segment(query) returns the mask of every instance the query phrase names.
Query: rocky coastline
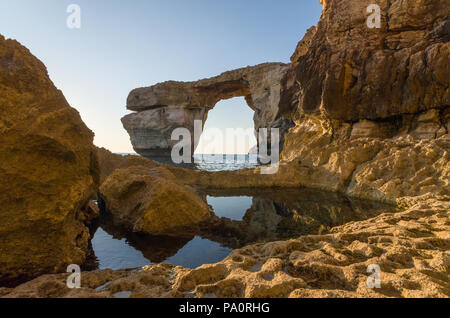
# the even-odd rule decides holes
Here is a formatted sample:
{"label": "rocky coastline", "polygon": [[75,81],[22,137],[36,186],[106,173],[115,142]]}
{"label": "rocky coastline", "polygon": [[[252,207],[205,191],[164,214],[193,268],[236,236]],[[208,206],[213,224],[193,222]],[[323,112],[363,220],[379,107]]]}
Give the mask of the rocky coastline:
{"label": "rocky coastline", "polygon": [[[236,171],[207,172],[178,168],[136,156],[120,156],[93,146],[93,135],[51,82],[43,65],[17,42],[0,38],[0,187],[1,216],[0,235],[0,297],[118,297],[124,293],[129,297],[274,297],[309,298],[450,297],[450,72],[450,12],[446,1],[379,1],[385,22],[380,29],[368,29],[362,14],[369,1],[330,0],[321,2],[324,8],[318,25],[311,28],[299,43],[290,64],[270,63],[228,72],[217,77],[196,82],[167,82],[131,91],[126,107],[135,112],[122,120],[136,151],[145,154],[167,154],[171,148],[168,132],[181,125],[191,128],[194,120],[206,120],[208,111],[221,99],[244,96],[255,113],[255,129],[262,127],[283,128],[283,145],[278,173],[271,175],[261,174],[261,167]],[[392,213],[384,213],[368,220],[350,222],[325,232],[282,241],[253,244],[236,249],[223,261],[193,269],[161,264],[136,269],[87,271],[82,273],[82,288],[67,289],[65,265],[83,263],[89,252],[89,224],[99,213],[90,201],[98,197],[101,209],[111,214],[114,225],[130,232],[171,235],[201,226],[211,215],[200,194],[202,190],[289,188],[301,187],[338,192],[350,197],[392,204]],[[367,268],[375,263],[381,270],[382,288],[367,288]],[[174,210],[183,211],[174,216],[169,213]]]}

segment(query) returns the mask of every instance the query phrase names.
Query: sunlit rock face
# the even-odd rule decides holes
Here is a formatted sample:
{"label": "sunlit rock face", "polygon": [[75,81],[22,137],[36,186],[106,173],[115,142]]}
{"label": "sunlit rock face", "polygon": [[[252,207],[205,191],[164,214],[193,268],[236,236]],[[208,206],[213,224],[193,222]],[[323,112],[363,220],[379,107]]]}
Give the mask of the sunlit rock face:
{"label": "sunlit rock face", "polygon": [[[203,298],[213,296],[227,298],[265,298],[269,297],[294,298],[371,298],[394,297],[417,298],[448,298],[448,253],[445,249],[449,240],[443,235],[449,231],[448,214],[450,203],[421,200],[408,210],[397,213],[386,213],[365,221],[353,222],[332,229],[329,234],[303,236],[299,238],[248,246],[234,251],[224,260],[219,263],[203,266],[193,270],[165,263],[143,267],[138,270],[101,271],[83,272],[83,289],[70,289],[66,287],[67,274],[46,275],[13,289],[0,289],[0,297],[102,297],[106,298],[113,297],[119,292],[126,291],[134,298],[165,297],[185,298],[192,297]],[[367,267],[377,263],[383,271],[381,288],[367,288]]]}
{"label": "sunlit rock face", "polygon": [[127,108],[136,112],[126,116],[121,121],[129,134],[135,151],[146,156],[169,156],[172,148],[176,142],[171,140],[172,132],[177,128],[187,128],[191,133],[193,149],[197,146],[198,140],[194,140],[194,121],[199,120],[204,125],[210,110],[221,100],[242,96],[246,98],[248,106],[255,111],[254,120],[256,132],[261,128],[281,128],[282,133],[291,127],[291,121],[280,117],[278,106],[280,99],[281,80],[290,66],[280,63],[268,63],[250,67],[248,67],[227,72],[215,77],[194,82],[177,82],[171,81],[162,83],[149,87],[136,89],[131,92],[127,101]]}
{"label": "sunlit rock face", "polygon": [[88,251],[89,233],[86,223],[96,215],[88,203],[98,186],[99,172],[96,151],[93,145],[93,134],[82,121],[78,112],[70,107],[62,93],[54,85],[48,75],[46,67],[24,47],[14,40],[7,40],[0,34],[0,285],[14,285],[42,274],[65,272],[69,264],[83,264]]}
{"label": "sunlit rock face", "polygon": [[381,20],[380,28],[368,28],[367,21],[370,15],[366,9],[375,2],[370,0],[357,1],[334,0],[322,2],[324,6],[322,17],[317,26],[310,29],[300,43],[292,57],[292,66],[283,82],[283,88],[281,108],[286,112],[302,112],[308,114],[325,114],[329,119],[349,121],[390,119],[395,116],[418,113],[433,109],[442,109],[450,105],[449,76],[450,33],[449,6],[447,0],[390,1],[384,0],[376,1],[380,8]]}
{"label": "sunlit rock face", "polygon": [[99,188],[100,207],[112,217],[113,224],[131,232],[158,235],[184,236],[180,234],[194,230],[198,224],[209,219],[210,213],[208,205],[190,188],[179,182],[171,172],[161,167],[152,169],[147,166],[133,166],[128,168],[115,170]]}
{"label": "sunlit rock face", "polygon": [[324,7],[321,18],[317,26],[310,28],[299,43],[291,59],[291,67],[282,81],[282,90],[279,108],[282,115],[293,119],[295,126],[286,134],[282,160],[298,180],[307,180],[305,185],[340,191],[353,196],[394,202],[403,196],[436,195],[449,195],[449,172],[450,82],[449,78],[450,52],[450,12],[447,0],[393,1],[376,1],[380,8],[381,23],[379,28],[369,28],[367,21],[370,15],[366,10],[374,1],[327,0],[321,1]]}

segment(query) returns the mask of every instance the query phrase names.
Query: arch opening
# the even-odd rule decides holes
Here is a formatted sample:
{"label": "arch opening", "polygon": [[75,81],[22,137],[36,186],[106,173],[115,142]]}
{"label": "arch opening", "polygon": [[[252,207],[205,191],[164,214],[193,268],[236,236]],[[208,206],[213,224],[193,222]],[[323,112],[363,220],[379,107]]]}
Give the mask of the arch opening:
{"label": "arch opening", "polygon": [[208,114],[200,140],[195,152],[196,155],[209,155],[213,154],[232,155],[246,155],[257,144],[256,137],[254,133],[254,111],[248,105],[244,97],[237,97],[226,100],[221,100]]}

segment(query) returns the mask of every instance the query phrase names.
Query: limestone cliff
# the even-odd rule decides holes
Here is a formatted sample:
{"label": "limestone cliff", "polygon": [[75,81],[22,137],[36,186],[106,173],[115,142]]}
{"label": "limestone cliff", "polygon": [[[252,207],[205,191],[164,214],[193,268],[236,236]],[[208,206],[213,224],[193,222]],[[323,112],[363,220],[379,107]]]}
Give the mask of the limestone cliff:
{"label": "limestone cliff", "polygon": [[450,167],[449,159],[450,97],[450,9],[447,1],[378,1],[381,11],[381,28],[369,28],[366,22],[368,15],[365,10],[373,2],[365,1],[330,0],[325,2],[321,19],[316,27],[310,28],[292,56],[292,64],[283,81],[280,105],[280,112],[294,121],[296,125],[286,136],[286,142],[282,156],[285,163],[296,170],[300,179],[309,179],[312,185],[344,192],[353,196],[392,201],[402,197],[428,194],[449,195]]}
{"label": "limestone cliff", "polygon": [[281,107],[284,113],[324,114],[329,119],[351,122],[362,120],[376,120],[391,119],[396,116],[419,113],[432,109],[442,110],[450,105],[449,78],[449,50],[450,7],[447,0],[390,0],[375,1],[381,10],[381,28],[369,28],[366,22],[370,15],[366,13],[368,7],[375,2],[368,0],[355,1],[339,0],[331,0],[327,2],[317,27],[310,28],[292,56],[292,66],[284,80]]}
{"label": "limestone cliff", "polygon": [[78,112],[69,106],[61,91],[57,90],[49,78],[45,66],[24,47],[14,40],[6,40],[0,34],[0,283],[10,285],[44,274],[65,271],[68,264],[81,264],[84,260],[88,249],[89,231],[83,222],[90,218],[87,204],[92,194],[96,191],[99,175],[96,152],[93,145],[93,134],[82,121]]}
{"label": "limestone cliff", "polygon": [[[369,28],[366,22],[369,1],[330,0],[321,2],[325,7],[318,25],[309,29],[292,56],[292,64],[282,67],[281,92],[278,96],[279,76],[273,77],[275,96],[279,104],[273,104],[269,99],[252,97],[250,105],[261,105],[255,109],[272,109],[270,118],[295,123],[286,127],[279,173],[261,177],[259,170],[211,174],[178,170],[173,173],[182,178],[186,178],[189,184],[213,188],[241,187],[304,186],[343,192],[352,196],[383,201],[394,202],[403,197],[431,194],[448,197],[450,185],[450,142],[449,138],[450,120],[449,70],[450,64],[450,10],[445,1],[379,1],[381,17],[381,28]],[[145,117],[145,108],[162,107],[148,112],[164,112],[164,105],[213,105],[221,97],[216,95],[193,93],[198,85],[203,88],[245,71],[237,69],[216,78],[195,83],[162,83],[150,88],[138,89],[130,94],[128,104],[130,109],[143,112],[131,115],[129,119]],[[160,131],[174,127],[166,122],[155,121],[162,125]],[[257,78],[265,78],[263,71],[268,72],[267,65],[259,70]],[[127,127],[150,127],[143,119],[139,124]],[[238,89],[226,87],[234,92]]]}
{"label": "limestone cliff", "polygon": [[184,127],[191,131],[193,151],[199,142],[194,140],[194,121],[199,120],[204,124],[207,118],[208,112],[221,100],[242,96],[246,99],[249,107],[255,111],[254,119],[256,132],[261,128],[281,128],[284,133],[290,126],[290,119],[282,119],[279,115],[278,106],[280,98],[281,79],[288,69],[288,65],[277,63],[268,63],[226,72],[216,77],[205,79],[195,82],[176,82],[172,81],[161,83],[150,87],[136,89],[131,92],[127,101],[127,109],[137,112],[126,116],[121,121],[129,134],[135,151],[143,155],[152,157],[169,156],[172,148],[176,141],[171,141],[171,135],[174,129]]}

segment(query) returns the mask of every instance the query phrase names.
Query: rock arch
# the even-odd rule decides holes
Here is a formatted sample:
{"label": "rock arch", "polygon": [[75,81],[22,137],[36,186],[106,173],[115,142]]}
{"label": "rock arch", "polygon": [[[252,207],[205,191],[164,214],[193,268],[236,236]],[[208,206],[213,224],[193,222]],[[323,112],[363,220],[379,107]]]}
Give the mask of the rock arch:
{"label": "rock arch", "polygon": [[[135,112],[122,118],[123,125],[129,134],[133,147],[137,153],[150,158],[170,157],[172,148],[176,142],[171,140],[172,131],[177,128],[184,127],[190,130],[193,139],[194,133],[194,120],[201,120],[204,125],[210,110],[221,100],[244,96],[249,106],[255,111],[254,119],[255,131],[261,128],[281,128],[283,135],[292,125],[291,120],[281,118],[278,106],[280,101],[281,81],[289,68],[289,64],[275,63],[267,63],[249,67],[226,72],[218,76],[193,82],[182,82],[170,81],[161,83],[148,87],[135,89],[129,94],[126,108]],[[192,154],[197,146],[192,139]]]}

